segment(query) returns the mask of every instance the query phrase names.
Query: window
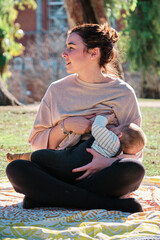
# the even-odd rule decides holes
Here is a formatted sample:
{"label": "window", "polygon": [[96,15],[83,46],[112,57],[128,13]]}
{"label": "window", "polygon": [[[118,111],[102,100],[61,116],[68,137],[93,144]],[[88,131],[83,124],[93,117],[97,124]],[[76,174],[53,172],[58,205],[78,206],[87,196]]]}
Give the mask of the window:
{"label": "window", "polygon": [[49,31],[54,32],[60,31],[61,32],[67,31],[68,27],[67,18],[66,12],[64,6],[64,2],[61,0],[48,0],[48,27]]}

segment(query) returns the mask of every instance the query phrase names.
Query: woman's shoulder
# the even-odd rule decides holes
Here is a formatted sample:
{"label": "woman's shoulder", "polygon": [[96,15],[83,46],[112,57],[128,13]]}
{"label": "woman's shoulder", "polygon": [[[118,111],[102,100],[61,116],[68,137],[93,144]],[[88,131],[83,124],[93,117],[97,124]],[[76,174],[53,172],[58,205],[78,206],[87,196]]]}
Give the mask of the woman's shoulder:
{"label": "woman's shoulder", "polygon": [[123,80],[118,78],[117,78],[115,82],[115,86],[120,88],[129,93],[134,93],[134,91],[133,87]]}
{"label": "woman's shoulder", "polygon": [[65,85],[69,85],[68,84],[73,82],[75,79],[75,74],[71,74],[71,75],[66,76],[63,78],[57,80],[51,83],[52,84],[48,87],[50,88],[60,87],[59,86],[61,87],[64,86],[65,88]]}

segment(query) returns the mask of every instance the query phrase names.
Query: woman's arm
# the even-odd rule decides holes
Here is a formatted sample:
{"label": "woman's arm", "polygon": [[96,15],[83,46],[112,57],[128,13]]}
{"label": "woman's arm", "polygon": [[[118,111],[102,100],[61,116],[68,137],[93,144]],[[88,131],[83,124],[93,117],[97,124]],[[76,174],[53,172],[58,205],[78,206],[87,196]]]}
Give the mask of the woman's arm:
{"label": "woman's arm", "polygon": [[59,124],[57,125],[51,129],[48,140],[48,144],[47,149],[56,149],[66,136],[66,134],[64,134],[61,128],[61,125]]}
{"label": "woman's arm", "polygon": [[[63,132],[59,124],[60,120],[57,124],[57,121],[61,119],[59,115],[56,119],[56,114],[52,111],[50,106],[48,105],[44,99],[43,99],[41,103],[35,120],[34,125],[32,130],[28,141],[29,141],[33,150],[46,149],[48,148],[55,149],[58,147],[59,143],[63,141],[63,139],[67,136]],[[91,116],[75,117],[69,117],[64,120],[64,126],[66,130],[71,131],[78,134],[83,134],[90,131],[90,128],[92,123],[89,119],[93,117],[95,115],[89,115]]]}
{"label": "woman's arm", "polygon": [[[68,132],[73,132],[77,134],[82,135],[91,131],[91,127],[92,123],[89,119],[93,117],[93,115],[88,115],[90,116],[80,117],[69,117],[64,120],[63,119],[64,129]],[[59,124],[52,128],[52,129],[50,132],[48,142],[48,149],[56,149],[62,141],[66,136],[66,135],[61,128],[61,123],[59,123]]]}

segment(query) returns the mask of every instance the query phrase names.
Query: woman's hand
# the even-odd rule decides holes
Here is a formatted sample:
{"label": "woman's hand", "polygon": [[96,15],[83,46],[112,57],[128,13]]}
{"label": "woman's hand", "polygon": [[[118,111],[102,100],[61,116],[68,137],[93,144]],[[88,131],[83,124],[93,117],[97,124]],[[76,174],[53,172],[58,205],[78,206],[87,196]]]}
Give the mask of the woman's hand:
{"label": "woman's hand", "polygon": [[91,130],[91,128],[93,121],[89,120],[95,116],[96,115],[87,115],[89,116],[77,117],[69,117],[64,120],[64,128],[68,131],[70,132],[71,131],[77,134],[82,135],[82,134],[89,133]]}
{"label": "woman's hand", "polygon": [[107,158],[103,156],[94,150],[92,149],[87,149],[85,150],[93,155],[92,163],[91,161],[89,164],[88,164],[79,168],[76,168],[71,171],[73,172],[77,172],[86,171],[83,175],[76,179],[76,180],[80,180],[91,177],[93,174],[105,168],[110,166],[113,162],[115,162],[118,158],[114,157],[116,158]]}
{"label": "woman's hand", "polygon": [[108,124],[114,124],[115,116],[116,118],[115,113],[112,113],[112,114],[108,116]]}
{"label": "woman's hand", "polygon": [[[96,116],[92,114],[92,115],[81,117],[69,117],[64,120],[64,128],[68,131],[70,132],[71,131],[80,135],[84,134],[85,133],[90,132],[92,123],[92,121],[88,119],[94,118],[92,117]],[[51,130],[49,136],[48,144],[47,148],[50,149],[57,149],[57,148],[62,141],[63,141],[66,136],[66,134],[64,134],[61,128],[60,122],[59,121],[58,125],[54,126]]]}

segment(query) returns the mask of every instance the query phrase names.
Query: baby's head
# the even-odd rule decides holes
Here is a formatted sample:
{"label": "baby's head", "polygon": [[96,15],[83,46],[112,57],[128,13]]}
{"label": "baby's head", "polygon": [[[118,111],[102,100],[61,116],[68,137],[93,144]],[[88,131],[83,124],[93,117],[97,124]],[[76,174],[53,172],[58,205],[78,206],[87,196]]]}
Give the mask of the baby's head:
{"label": "baby's head", "polygon": [[122,150],[124,154],[132,154],[134,155],[139,152],[143,149],[146,143],[146,137],[142,129],[135,124],[133,123],[129,123],[131,124],[120,126],[119,129],[120,131],[119,136],[118,134],[121,144]]}

